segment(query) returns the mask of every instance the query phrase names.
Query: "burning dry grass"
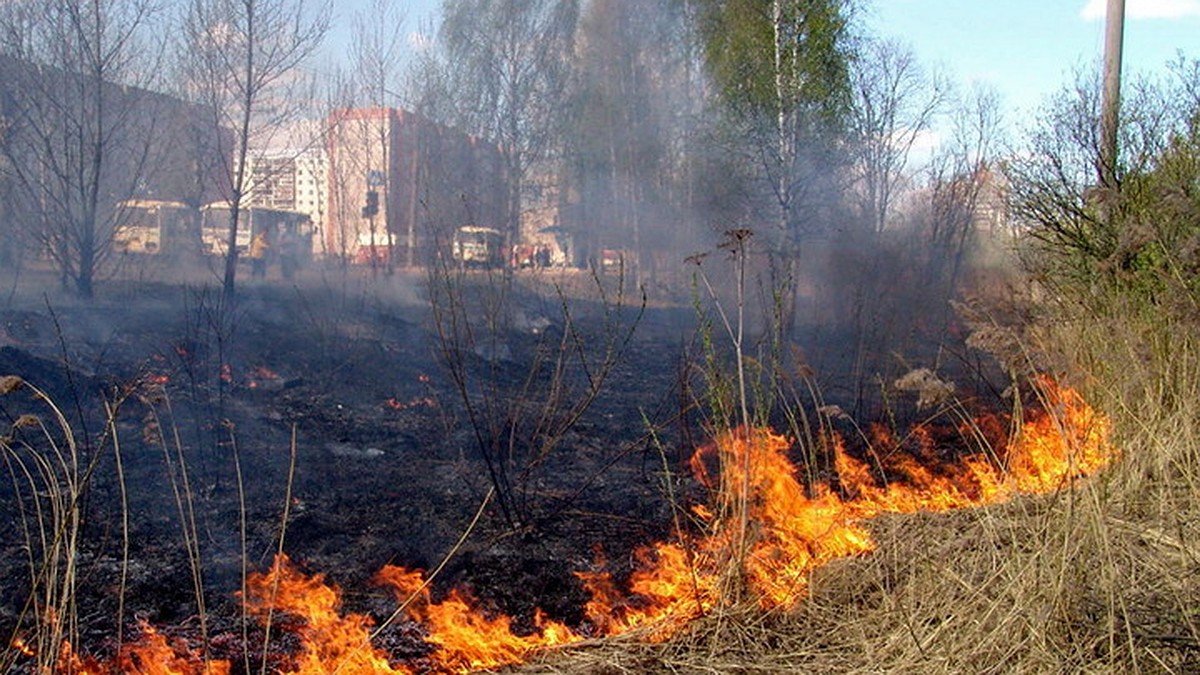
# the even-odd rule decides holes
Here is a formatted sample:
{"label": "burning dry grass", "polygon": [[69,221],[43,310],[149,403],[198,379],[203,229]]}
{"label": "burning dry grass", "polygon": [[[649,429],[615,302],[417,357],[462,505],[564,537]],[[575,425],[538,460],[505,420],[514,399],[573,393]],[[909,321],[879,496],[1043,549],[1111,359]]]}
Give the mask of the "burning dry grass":
{"label": "burning dry grass", "polygon": [[878,548],[870,555],[839,560],[812,572],[809,595],[789,611],[767,612],[748,604],[703,617],[667,644],[621,641],[557,656],[552,664],[538,664],[522,672],[591,673],[762,673],[793,672],[850,673],[875,672],[970,673],[1025,672],[1196,672],[1198,661],[1194,607],[1198,596],[1194,550],[1144,523],[1135,523],[1096,511],[1099,486],[1082,488],[1073,495],[1020,498],[1009,504],[973,510],[880,517],[869,526]]}
{"label": "burning dry grass", "polygon": [[[510,618],[483,610],[458,589],[432,597],[419,572],[387,567],[378,580],[393,589],[407,622],[419,626],[429,651],[419,664],[402,663],[372,642],[375,620],[343,609],[338,591],[318,575],[302,574],[281,557],[271,569],[253,578],[245,599],[249,615],[286,617],[288,653],[273,654],[274,672],[316,673],[459,672],[524,663],[525,672],[932,672],[1195,671],[1200,665],[1200,555],[1194,543],[1199,532],[1200,381],[1195,337],[1181,333],[1137,342],[1106,339],[1090,352],[1064,339],[1087,364],[1110,370],[1094,375],[1092,388],[1111,416],[1124,462],[1090,479],[1113,458],[1108,417],[1094,414],[1078,395],[1043,382],[1046,414],[1026,414],[1023,432],[1002,448],[986,443],[954,464],[921,462],[934,452],[890,452],[902,443],[876,432],[870,462],[845,451],[834,436],[819,435],[833,459],[837,480],[806,486],[787,459],[789,441],[766,430],[734,429],[718,437],[695,468],[725,470],[705,476],[714,493],[713,507],[693,512],[699,529],[637,555],[642,565],[620,584],[599,570],[579,574],[593,596],[586,627],[567,627],[536,616],[531,630],[516,631]],[[123,648],[112,665],[83,662],[63,641],[56,672],[227,672],[229,662],[206,660],[198,646],[172,642],[145,626],[140,641]],[[743,495],[752,509],[747,530],[733,530],[727,506]],[[962,438],[987,436],[963,419]],[[917,429],[905,441],[932,442],[926,431]],[[731,575],[743,592],[729,595]],[[1121,352],[1133,357],[1118,365]]]}
{"label": "burning dry grass", "polygon": [[[899,443],[878,432],[874,467],[848,454],[837,436],[823,436],[837,472],[837,489],[823,483],[803,486],[787,456],[791,442],[765,429],[736,428],[720,435],[698,454],[693,466],[713,488],[712,507],[696,506],[700,531],[637,553],[638,569],[621,584],[602,571],[578,573],[593,597],[586,609],[589,627],[582,633],[537,614],[532,633],[517,633],[510,617],[485,613],[471,597],[456,588],[435,602],[420,572],[388,566],[379,575],[380,583],[393,588],[406,620],[421,625],[429,651],[420,667],[396,662],[372,643],[373,620],[343,610],[339,590],[294,568],[282,555],[269,571],[251,577],[245,601],[248,612],[260,619],[278,613],[297,621],[291,632],[299,647],[283,658],[280,672],[307,673],[465,672],[521,663],[551,648],[580,644],[588,636],[638,636],[637,647],[621,651],[607,645],[564,660],[615,658],[615,663],[573,664],[576,669],[621,670],[630,658],[638,671],[712,669],[722,672],[802,668],[841,669],[830,659],[879,658],[847,669],[876,668],[881,664],[944,664],[950,671],[1004,661],[996,650],[1013,649],[1013,637],[1021,655],[1032,653],[1026,641],[1096,650],[1095,639],[1082,640],[1070,618],[1082,612],[1110,626],[1108,653],[1122,654],[1112,636],[1116,620],[1085,594],[1075,598],[1073,576],[1115,591],[1116,579],[1082,573],[1098,563],[1076,551],[1108,551],[1081,532],[1062,532],[1062,523],[1087,522],[1096,502],[1092,492],[1072,490],[1078,480],[1104,467],[1115,456],[1107,442],[1107,423],[1073,392],[1042,381],[1046,412],[1028,416],[1020,434],[994,453],[969,455],[949,465],[929,465],[911,454],[894,452]],[[899,524],[882,540],[870,524],[889,514],[926,514],[1006,502],[1022,494],[1057,491],[1047,514],[1031,513],[1036,504],[1017,508],[1013,526],[1000,515],[945,519],[940,538]],[[169,659],[177,673],[224,671],[230,666],[167,643],[146,629],[144,639],[121,650],[115,666],[86,667],[75,672],[154,672],[144,665]],[[980,635],[963,642],[966,628],[987,629],[995,650]],[[1050,654],[1048,662],[1079,663],[1073,652]],[[1029,603],[1037,591],[1050,594],[1045,603]],[[926,444],[933,438],[917,429],[912,436]],[[710,463],[720,467],[719,480],[707,473]],[[881,481],[883,473],[903,476],[905,480]],[[76,658],[68,646],[58,663]],[[877,551],[855,563],[834,563]],[[914,522],[935,523],[933,516],[919,515]],[[835,568],[823,586],[813,583]],[[748,519],[736,521],[738,503]]]}
{"label": "burning dry grass", "polygon": [[705,616],[665,645],[610,643],[603,648],[576,652],[526,672],[593,673],[698,672],[742,673],[783,672],[859,673],[864,672],[980,673],[1109,672],[1189,673],[1200,671],[1200,479],[1200,337],[1193,320],[1170,318],[1118,306],[1110,315],[1073,315],[1044,333],[1038,347],[1072,365],[1088,383],[1089,398],[1109,414],[1114,444],[1121,448],[1121,461],[1096,477],[1040,496],[1017,496],[1003,504],[944,512],[882,515],[865,525],[876,546],[870,555],[840,559],[813,570],[808,578],[809,593],[787,611],[766,612],[747,604]]}
{"label": "burning dry grass", "polygon": [[[1047,407],[1054,413],[1033,416],[1007,452],[1008,467],[1000,469],[986,457],[970,456],[952,471],[937,474],[912,460],[890,459],[891,469],[905,473],[909,480],[881,485],[874,470],[852,457],[832,438],[841,489],[838,493],[821,484],[807,489],[794,479],[795,471],[787,458],[788,440],[764,430],[735,429],[721,436],[698,457],[695,467],[705,468],[704,455],[716,455],[723,470],[716,498],[718,510],[699,509],[698,518],[708,524],[701,534],[661,544],[636,554],[641,563],[626,584],[618,584],[604,572],[579,573],[593,597],[586,610],[594,633],[607,636],[636,634],[646,644],[667,642],[666,656],[646,646],[635,649],[638,671],[657,660],[663,668],[691,670],[701,661],[710,665],[728,657],[722,672],[748,668],[781,669],[841,653],[829,641],[799,642],[788,636],[795,621],[827,621],[820,596],[805,600],[813,576],[836,560],[871,553],[878,545],[866,523],[882,515],[945,511],[1006,501],[1020,494],[1064,488],[1105,465],[1112,456],[1105,441],[1106,425],[1070,390],[1057,391],[1046,381]],[[515,635],[507,616],[484,616],[470,598],[454,590],[443,600],[433,603],[418,572],[389,567],[379,576],[395,590],[409,617],[425,626],[437,671],[461,672],[521,662],[548,648],[580,643],[584,637],[563,625],[537,618],[535,634]],[[857,606],[849,614],[860,618],[874,608],[893,618],[908,601],[894,591],[914,576],[957,579],[960,587],[970,588],[971,574],[947,572],[941,558],[922,559],[927,547],[910,554],[889,553],[882,560],[895,563],[905,558],[920,570],[874,564],[878,580],[846,590],[844,598]],[[325,625],[334,605],[323,585],[279,566],[270,578],[300,579],[298,585],[322,599],[320,616],[306,620],[309,627]],[[748,495],[753,529],[740,533],[722,515],[724,505],[740,494]],[[315,636],[306,636],[301,658],[306,664],[315,651],[346,659],[345,651],[307,642]],[[911,616],[906,633],[913,636],[945,619]],[[285,597],[273,606],[293,614],[305,608]],[[928,609],[945,613],[945,605],[922,594]],[[364,627],[354,621],[355,641],[366,644]],[[581,652],[594,658],[614,651],[605,647]],[[913,638],[918,654],[929,648],[920,637]],[[818,632],[808,627],[797,634],[810,638]],[[354,618],[334,615],[337,626]],[[943,550],[945,558],[970,559]],[[863,583],[870,575],[859,573],[852,577]],[[884,624],[871,620],[862,630]],[[974,575],[987,566],[971,565]],[[967,537],[950,538],[962,546]],[[731,587],[731,574],[741,581]],[[306,667],[295,672],[320,672]]]}

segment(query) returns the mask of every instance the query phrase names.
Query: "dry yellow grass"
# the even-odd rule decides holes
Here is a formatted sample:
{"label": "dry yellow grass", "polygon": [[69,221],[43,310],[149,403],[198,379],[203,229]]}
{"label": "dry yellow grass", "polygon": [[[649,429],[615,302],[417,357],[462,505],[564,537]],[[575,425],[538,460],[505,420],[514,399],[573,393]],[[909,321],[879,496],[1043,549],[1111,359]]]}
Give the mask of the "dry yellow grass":
{"label": "dry yellow grass", "polygon": [[793,672],[848,673],[896,673],[1198,672],[1200,661],[1196,614],[1200,604],[1196,546],[1162,529],[1162,525],[1101,506],[1108,484],[1102,480],[1068,494],[1024,499],[1002,506],[937,515],[889,516],[872,524],[880,548],[870,556],[836,562],[814,573],[812,594],[791,611],[768,615],[753,607],[730,610],[698,621],[687,633],[665,645],[648,645],[631,636],[556,655],[523,668],[522,672],[571,673],[770,673]]}
{"label": "dry yellow grass", "polygon": [[1054,307],[1055,322],[1022,331],[1040,342],[1024,348],[1044,360],[1067,365],[1094,405],[1111,417],[1120,460],[1105,473],[1054,494],[1023,498],[1001,505],[949,513],[886,516],[870,523],[878,548],[871,555],[836,562],[814,572],[809,595],[791,610],[770,615],[753,607],[728,609],[703,619],[668,644],[648,645],[632,636],[558,654],[526,666],[521,672],[575,673],[1200,673],[1200,329],[1190,315],[1124,307],[1115,299],[1106,311],[1069,305]]}

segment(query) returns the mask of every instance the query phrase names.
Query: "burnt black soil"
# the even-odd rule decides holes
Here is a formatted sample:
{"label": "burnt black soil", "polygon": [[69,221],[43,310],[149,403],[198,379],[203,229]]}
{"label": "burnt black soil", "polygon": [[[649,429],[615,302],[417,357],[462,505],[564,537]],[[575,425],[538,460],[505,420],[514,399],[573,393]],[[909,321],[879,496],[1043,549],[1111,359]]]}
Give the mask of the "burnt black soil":
{"label": "burnt black soil", "polygon": [[[115,281],[102,285],[95,300],[83,303],[62,292],[24,290],[0,310],[0,376],[17,375],[41,390],[71,425],[80,466],[94,464],[80,508],[84,518],[79,574],[79,604],[85,648],[100,651],[111,642],[124,575],[124,624],[143,619],[168,630],[194,630],[199,612],[189,550],[198,551],[208,615],[218,637],[236,621],[241,572],[266,570],[279,546],[305,571],[322,574],[345,591],[347,609],[387,615],[391,601],[370,579],[386,563],[431,570],[452,550],[482,505],[482,516],[438,580],[435,593],[464,586],[488,606],[527,621],[536,605],[558,619],[579,623],[585,596],[572,571],[590,569],[599,554],[620,564],[635,547],[665,536],[672,519],[663,488],[664,464],[677,468],[691,435],[681,428],[681,352],[691,335],[692,309],[685,307],[613,309],[591,299],[571,299],[569,326],[559,297],[515,290],[508,319],[482,337],[439,339],[421,277],[372,277],[360,271],[243,286],[234,305],[223,304],[216,285]],[[24,523],[30,523],[31,489],[9,458],[0,487],[0,633],[10,635],[28,596],[29,567]],[[47,404],[25,388],[0,398],[7,436],[45,456],[55,450],[42,431],[21,415],[38,414],[59,449],[69,448]],[[607,344],[619,354],[601,392],[577,421],[563,421],[597,373]],[[445,347],[468,381],[474,419],[446,365]],[[504,472],[505,500],[489,494],[496,462]],[[569,366],[559,377],[552,368],[562,353]],[[551,419],[557,434],[535,427],[538,419]],[[105,425],[107,408],[116,410],[112,434]],[[563,393],[556,400],[547,393],[561,379]],[[517,428],[512,444],[499,429]],[[464,278],[464,288],[489,281]],[[489,468],[480,447],[491,447]]]}

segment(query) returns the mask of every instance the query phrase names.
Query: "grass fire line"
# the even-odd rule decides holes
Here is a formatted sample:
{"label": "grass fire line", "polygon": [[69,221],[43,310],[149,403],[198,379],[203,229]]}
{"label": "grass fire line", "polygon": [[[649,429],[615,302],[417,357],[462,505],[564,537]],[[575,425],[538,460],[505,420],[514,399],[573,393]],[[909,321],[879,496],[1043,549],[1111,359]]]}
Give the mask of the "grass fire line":
{"label": "grass fire line", "polygon": [[[686,535],[634,553],[639,566],[624,586],[604,571],[576,573],[593,598],[586,606],[587,626],[572,628],[537,613],[530,634],[517,633],[509,616],[486,613],[468,592],[455,588],[435,602],[423,572],[388,565],[377,574],[376,582],[391,589],[408,619],[420,625],[430,652],[415,663],[398,661],[371,641],[375,623],[370,616],[343,612],[341,591],[318,574],[303,573],[282,553],[268,571],[251,575],[244,604],[249,614],[263,619],[272,614],[287,615],[298,646],[275,672],[305,674],[462,673],[524,662],[540,650],[635,631],[648,641],[663,641],[722,604],[722,563],[737,540],[749,543],[740,574],[762,608],[787,608],[806,595],[809,573],[832,560],[870,553],[875,545],[864,523],[878,514],[941,511],[1000,503],[1016,495],[1054,492],[1107,466],[1117,455],[1108,442],[1109,421],[1090,407],[1076,391],[1041,380],[1045,410],[1030,412],[1000,461],[982,450],[949,465],[929,465],[914,458],[925,453],[888,453],[879,469],[907,479],[881,485],[873,468],[848,453],[838,435],[828,434],[839,489],[824,485],[806,489],[787,455],[790,440],[769,430],[740,428],[726,431],[696,453],[691,464],[701,482],[714,485],[708,466],[718,465],[726,472],[715,491],[714,502],[726,497],[721,490],[748,490],[753,536],[738,540],[711,507],[694,508],[703,535]],[[139,640],[124,647],[112,663],[101,663],[64,650],[59,663],[70,673],[229,674],[230,662],[204,659],[194,645],[168,640],[144,623]],[[907,437],[923,444],[934,443],[926,428],[917,427]],[[875,430],[876,443],[887,442],[886,432]]]}

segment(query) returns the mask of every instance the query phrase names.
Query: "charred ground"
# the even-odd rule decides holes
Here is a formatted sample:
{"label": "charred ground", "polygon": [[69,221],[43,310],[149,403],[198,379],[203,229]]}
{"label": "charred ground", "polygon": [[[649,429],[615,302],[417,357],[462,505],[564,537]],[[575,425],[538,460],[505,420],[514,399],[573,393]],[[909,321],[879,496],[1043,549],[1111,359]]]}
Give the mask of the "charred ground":
{"label": "charred ground", "polygon": [[[357,275],[307,279],[303,285],[262,284],[243,287],[235,306],[222,306],[217,287],[116,281],[94,302],[85,304],[51,294],[18,294],[0,314],[0,375],[17,375],[45,392],[78,434],[81,462],[96,461],[83,507],[86,525],[80,570],[79,610],[90,649],[111,642],[125,567],[125,621],[141,618],[161,627],[196,625],[197,605],[188,550],[199,551],[208,612],[217,626],[234,624],[242,570],[264,570],[280,545],[305,570],[326,574],[360,611],[388,601],[385,592],[371,593],[370,577],[385,563],[429,569],[451,550],[485,499],[491,482],[458,389],[445,373],[443,350],[418,278]],[[491,606],[527,618],[535,605],[565,620],[578,620],[585,596],[570,571],[587,568],[602,549],[619,562],[634,546],[664,535],[671,518],[662,489],[662,452],[678,453],[680,354],[690,309],[625,307],[615,314],[582,302],[572,305],[572,329],[581,339],[613,320],[638,324],[601,394],[550,454],[510,478],[522,510],[515,524],[490,501],[480,521],[438,582],[466,587]],[[520,291],[521,320],[494,336],[502,351],[473,348],[454,357],[487,385],[471,395],[506,397],[507,407],[531,390],[530,380],[553,375],[529,370],[538,350],[558,349],[564,328],[553,310],[563,299]],[[0,629],[10,635],[29,589],[28,553],[12,479],[0,486],[0,562],[7,571],[0,587]],[[10,433],[38,444],[37,433],[16,423],[24,413],[37,413],[54,430],[48,409],[25,389],[0,399]],[[113,406],[124,480],[118,474],[111,435],[105,439],[106,406]],[[649,424],[657,427],[660,444],[650,443]],[[128,552],[120,529],[128,513]],[[194,520],[194,546],[186,531]]]}
{"label": "charred ground", "polygon": [[[203,610],[216,656],[235,659],[245,650],[238,593],[244,572],[264,571],[280,549],[305,571],[322,574],[343,590],[347,610],[385,617],[394,602],[370,580],[385,563],[430,570],[454,551],[434,588],[464,588],[489,607],[526,622],[538,606],[556,619],[580,626],[587,595],[573,571],[591,569],[601,558],[618,577],[629,572],[637,546],[669,537],[677,505],[700,497],[701,486],[684,476],[683,461],[704,438],[695,408],[701,396],[696,308],[689,302],[645,304],[637,293],[598,295],[594,278],[521,276],[496,300],[497,280],[483,273],[453,278],[455,297],[433,298],[426,278],[349,270],[282,282],[245,285],[233,305],[223,304],[219,288],[199,283],[114,281],[100,298],[87,304],[49,293],[18,292],[0,313],[0,375],[17,375],[40,389],[62,412],[77,436],[81,463],[95,462],[85,494],[78,597],[84,647],[102,652],[113,645],[118,614],[128,628],[139,620],[193,639]],[[0,563],[7,572],[0,586],[0,630],[12,634],[30,588],[27,535],[17,479],[0,483]],[[47,407],[26,389],[0,399],[12,437],[45,446],[38,433],[18,422],[32,411],[58,436]],[[381,638],[397,657],[428,649],[403,623]],[[586,395],[604,363],[612,364],[592,404],[575,417],[577,398]],[[485,319],[465,330],[453,317],[486,317],[491,300],[504,305],[503,320]],[[829,340],[821,358],[836,365],[845,341]],[[197,601],[197,586],[203,586],[205,609]],[[505,503],[491,488],[507,489]]]}

